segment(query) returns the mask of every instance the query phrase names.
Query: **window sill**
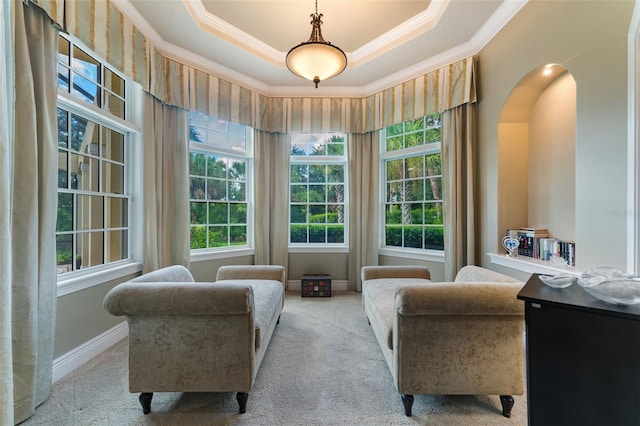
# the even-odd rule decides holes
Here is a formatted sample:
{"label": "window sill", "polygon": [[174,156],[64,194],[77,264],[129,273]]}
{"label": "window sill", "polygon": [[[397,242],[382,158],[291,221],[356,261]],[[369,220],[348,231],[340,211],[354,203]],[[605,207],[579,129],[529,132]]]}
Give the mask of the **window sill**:
{"label": "window sill", "polygon": [[442,263],[444,263],[444,251],[430,250],[422,251],[424,250],[414,250],[395,248],[390,248],[381,248],[378,250],[378,254],[381,255],[393,257],[398,257],[415,260],[421,260]]}
{"label": "window sill", "polygon": [[487,253],[491,259],[491,263],[529,273],[554,274],[568,274],[576,276],[580,276],[581,274],[575,271],[575,267],[565,267],[565,268],[553,266],[551,262],[532,258],[524,256],[510,257],[504,254]]}
{"label": "window sill", "polygon": [[333,246],[327,245],[309,246],[311,245],[297,246],[291,246],[291,244],[288,248],[288,253],[348,253],[350,249],[346,246],[340,245]]}
{"label": "window sill", "polygon": [[91,271],[92,270],[82,271],[82,270],[71,273],[67,276],[58,277],[57,286],[57,297],[63,296],[114,280],[133,274],[138,273],[142,271],[142,264],[138,262],[128,262],[117,265],[110,265]]}
{"label": "window sill", "polygon": [[255,250],[252,248],[248,248],[245,247],[241,248],[226,248],[223,250],[205,250],[191,251],[190,256],[190,262],[196,262],[220,259],[235,258],[233,257],[251,256],[255,254]]}

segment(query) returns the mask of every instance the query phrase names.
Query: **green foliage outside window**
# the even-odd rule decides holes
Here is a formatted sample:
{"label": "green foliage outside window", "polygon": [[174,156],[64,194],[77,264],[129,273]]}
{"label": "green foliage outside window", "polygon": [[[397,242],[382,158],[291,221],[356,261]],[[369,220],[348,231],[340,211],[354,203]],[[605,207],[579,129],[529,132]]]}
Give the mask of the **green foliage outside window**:
{"label": "green foliage outside window", "polygon": [[416,154],[414,149],[407,156],[385,160],[386,186],[385,215],[385,246],[398,247],[442,250],[444,246],[442,204],[442,181],[441,158],[439,152],[434,153],[427,148],[429,144],[441,143],[440,114],[435,114],[386,127],[386,151],[391,152],[425,145],[425,154]]}
{"label": "green foliage outside window", "polygon": [[[315,134],[293,134],[291,145],[291,153],[292,157],[315,156],[329,157],[325,162],[302,161],[298,158],[291,159],[290,172],[290,243],[312,244],[345,243],[345,167],[344,163],[345,147],[345,140],[343,135],[331,135],[322,140]],[[335,161],[330,157],[340,157]]]}

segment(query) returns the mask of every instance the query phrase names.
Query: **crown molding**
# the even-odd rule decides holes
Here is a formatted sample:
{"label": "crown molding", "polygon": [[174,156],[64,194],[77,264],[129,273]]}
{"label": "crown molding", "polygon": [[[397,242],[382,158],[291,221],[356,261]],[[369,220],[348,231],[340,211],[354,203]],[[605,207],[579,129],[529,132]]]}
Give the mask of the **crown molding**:
{"label": "crown molding", "polygon": [[[298,97],[342,97],[346,98],[365,97],[402,83],[466,57],[477,54],[518,12],[529,0],[505,0],[477,33],[469,41],[449,50],[364,86],[334,86],[326,85],[317,90],[311,86],[272,86],[242,74],[164,40],[128,0],[112,0],[113,3],[151,43],[156,49],[169,58],[193,67],[267,96]],[[415,27],[426,22],[427,19],[423,16],[411,24]],[[444,0],[437,3],[448,3],[449,0]],[[200,0],[194,0],[193,3],[201,3]],[[434,9],[434,14],[441,9]]]}
{"label": "crown molding", "polygon": [[221,38],[257,57],[273,65],[284,68],[285,64],[286,52],[281,52],[264,42],[239,29],[226,21],[209,12],[203,5],[201,0],[182,0],[183,4],[193,20],[200,28]]}
{"label": "crown molding", "polygon": [[392,29],[350,53],[349,58],[349,68],[356,68],[377,57],[408,41],[423,33],[427,32],[435,27],[444,13],[451,0],[432,0],[429,5],[424,11]]}

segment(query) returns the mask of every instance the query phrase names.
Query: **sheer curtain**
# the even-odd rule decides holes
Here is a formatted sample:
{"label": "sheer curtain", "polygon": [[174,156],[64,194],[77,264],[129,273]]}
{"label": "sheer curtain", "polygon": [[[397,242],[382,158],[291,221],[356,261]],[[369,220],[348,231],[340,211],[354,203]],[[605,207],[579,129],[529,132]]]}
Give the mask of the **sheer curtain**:
{"label": "sheer curtain", "polygon": [[288,206],[289,171],[290,157],[289,136],[284,133],[270,133],[256,130],[254,139],[255,145],[254,177],[255,209],[255,264],[282,265],[288,270],[288,221],[289,217]]}
{"label": "sheer curtain", "polygon": [[452,280],[461,267],[468,264],[475,264],[475,222],[474,165],[475,115],[475,104],[468,103],[444,112],[442,127],[442,150],[443,194],[444,214],[445,280]]}
{"label": "sheer curtain", "polygon": [[[4,93],[12,112],[0,115],[2,121],[0,199],[2,206],[0,237],[1,294],[0,307],[2,338],[0,349],[0,424],[9,425],[21,422],[33,414],[36,407],[47,398],[51,385],[54,344],[54,331],[56,300],[56,265],[55,230],[57,203],[57,128],[56,113],[57,77],[56,73],[58,44],[57,33],[49,19],[40,9],[13,1],[13,24],[13,93]],[[7,116],[13,117],[12,124],[7,121]],[[2,91],[8,87],[4,81]]]}
{"label": "sheer curtain", "polygon": [[379,155],[379,131],[360,134],[349,134],[347,145],[349,184],[349,267],[349,289],[361,292],[360,270],[362,266],[378,265],[378,251],[379,183],[379,172],[380,168]]}
{"label": "sheer curtain", "polygon": [[145,93],[144,109],[143,186],[143,272],[153,271],[166,266],[178,264],[189,267],[190,245],[189,171],[188,120],[187,112],[179,108],[165,105],[150,95]]}

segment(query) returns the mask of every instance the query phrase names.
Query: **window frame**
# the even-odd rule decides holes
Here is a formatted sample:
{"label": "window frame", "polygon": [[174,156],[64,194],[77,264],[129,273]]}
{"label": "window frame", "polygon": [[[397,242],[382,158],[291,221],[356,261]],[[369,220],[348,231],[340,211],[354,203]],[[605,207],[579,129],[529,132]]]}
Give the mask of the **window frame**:
{"label": "window frame", "polygon": [[[309,252],[320,253],[325,252],[329,253],[344,252],[348,252],[349,242],[349,182],[348,159],[348,134],[341,132],[291,132],[289,143],[289,165],[288,176],[289,187],[287,188],[288,194],[288,217],[287,221],[288,225],[288,249],[289,253],[300,253]],[[291,196],[292,178],[291,171],[293,165],[339,165],[343,167],[343,176],[344,194],[342,203],[330,203],[325,199],[324,206],[340,204],[343,206],[343,218],[344,238],[343,242],[337,243],[326,242],[327,234],[325,234],[325,242],[319,243],[305,242],[307,243],[291,242],[291,205],[314,204],[320,203],[310,203],[308,199],[306,203],[297,202],[292,204]],[[293,145],[292,134],[321,135],[325,136],[322,140],[336,136],[342,137],[344,150],[343,155],[291,155]],[[307,146],[313,145],[307,138]],[[328,186],[329,182],[325,181],[323,185]],[[306,226],[310,225],[310,222],[305,222]],[[309,235],[307,230],[307,241]],[[327,225],[331,223],[325,222]]]}
{"label": "window frame", "polygon": [[[421,260],[440,262],[444,262],[444,248],[440,250],[429,248],[416,248],[386,245],[386,218],[387,196],[387,162],[392,160],[405,159],[420,156],[426,156],[434,154],[442,155],[442,134],[439,142],[433,142],[390,151],[386,150],[387,142],[387,127],[380,130],[380,179],[379,184],[380,192],[379,211],[381,212],[379,220],[379,254],[383,255],[408,258],[408,259]],[[444,210],[444,194],[441,194],[441,205]],[[422,204],[430,200],[422,199]],[[428,224],[420,224],[424,229]],[[422,117],[424,119],[433,113],[426,116]],[[441,173],[440,179],[444,178]],[[440,125],[441,133],[443,127]],[[401,134],[406,135],[407,131]],[[442,226],[444,232],[444,222]]]}
{"label": "window frame", "polygon": [[[60,34],[59,37],[66,39],[69,43],[72,51],[74,44],[100,62],[102,68],[106,68],[124,80],[126,97],[124,116],[129,118],[124,120],[105,109],[82,99],[63,89],[58,87],[56,107],[70,114],[74,114],[100,126],[122,134],[124,147],[123,152],[123,194],[104,192],[99,186],[98,191],[85,191],[69,188],[56,188],[56,198],[60,192],[82,195],[94,195],[106,198],[113,196],[127,201],[127,227],[118,227],[127,230],[127,258],[57,274],[57,295],[61,296],[142,271],[141,258],[141,226],[142,205],[140,201],[142,180],[141,167],[136,166],[141,163],[141,134],[140,129],[142,88],[110,65],[73,36]],[[106,236],[109,229],[104,216],[103,227],[94,231],[101,231]],[[83,233],[76,227],[75,218],[73,228],[70,232],[75,240],[77,234]],[[106,261],[107,253],[104,248],[107,243],[105,237],[103,241],[103,260]],[[67,146],[66,151],[72,154],[71,146]],[[102,181],[102,170],[100,170],[100,181]],[[103,204],[103,212],[107,208]]]}
{"label": "window frame", "polygon": [[[246,161],[245,174],[245,200],[247,212],[246,217],[246,245],[230,245],[218,247],[211,247],[190,249],[190,260],[195,261],[230,258],[254,254],[254,190],[253,186],[254,163],[254,132],[252,128],[241,124],[245,131],[245,147],[244,151],[212,144],[194,141],[189,136],[189,160],[192,153],[204,154],[205,156],[212,155],[226,159]],[[188,119],[189,131],[192,125],[191,118],[192,113],[204,116],[209,120],[225,121],[228,127],[238,124],[194,111],[190,111]],[[203,202],[207,204],[207,219],[209,212],[209,204],[221,200],[209,200],[206,196],[202,199],[192,199],[189,193],[189,209],[191,213],[191,202]],[[189,243],[191,247],[191,229],[194,225],[189,221]],[[189,181],[191,181],[192,175],[189,169]],[[204,128],[200,125],[196,124],[196,128]],[[207,131],[212,131],[211,127],[206,127]],[[230,135],[229,127],[225,133]],[[208,218],[205,227],[209,227]],[[222,201],[229,203],[228,199]],[[227,177],[224,182],[228,182]]]}

